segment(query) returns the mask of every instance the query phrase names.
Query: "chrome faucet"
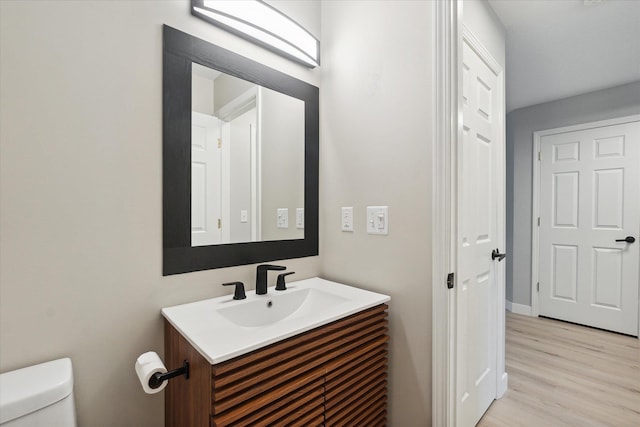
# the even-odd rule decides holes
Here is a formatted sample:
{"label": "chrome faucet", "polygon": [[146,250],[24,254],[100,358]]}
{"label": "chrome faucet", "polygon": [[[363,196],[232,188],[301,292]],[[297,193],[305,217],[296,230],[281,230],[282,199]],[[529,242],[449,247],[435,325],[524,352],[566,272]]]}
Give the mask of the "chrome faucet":
{"label": "chrome faucet", "polygon": [[257,295],[262,295],[267,294],[267,271],[272,270],[284,270],[287,268],[283,266],[272,265],[266,264],[261,265],[257,266],[256,279],[256,287],[255,287]]}

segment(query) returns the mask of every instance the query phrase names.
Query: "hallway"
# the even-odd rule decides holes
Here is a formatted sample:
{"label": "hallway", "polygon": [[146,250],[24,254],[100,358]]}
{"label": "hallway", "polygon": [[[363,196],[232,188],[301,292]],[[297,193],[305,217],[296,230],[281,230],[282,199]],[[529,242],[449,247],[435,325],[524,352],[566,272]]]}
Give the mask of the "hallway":
{"label": "hallway", "polygon": [[497,426],[579,426],[583,427],[592,426],[634,427],[640,425],[640,339],[544,318],[537,318],[507,313],[506,322],[506,367],[509,377],[509,388],[503,398],[494,402],[478,425],[482,427]]}

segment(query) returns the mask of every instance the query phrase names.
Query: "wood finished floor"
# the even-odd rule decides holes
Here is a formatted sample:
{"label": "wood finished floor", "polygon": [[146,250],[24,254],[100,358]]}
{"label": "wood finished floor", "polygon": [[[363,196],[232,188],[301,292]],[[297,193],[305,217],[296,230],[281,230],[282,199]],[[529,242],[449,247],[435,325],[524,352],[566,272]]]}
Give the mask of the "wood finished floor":
{"label": "wood finished floor", "polygon": [[573,426],[587,427],[594,426],[640,427],[640,339],[549,319],[529,317],[507,313],[506,328],[506,369],[508,373],[508,390],[501,400],[495,400],[477,426],[483,427],[548,426],[552,427]]}

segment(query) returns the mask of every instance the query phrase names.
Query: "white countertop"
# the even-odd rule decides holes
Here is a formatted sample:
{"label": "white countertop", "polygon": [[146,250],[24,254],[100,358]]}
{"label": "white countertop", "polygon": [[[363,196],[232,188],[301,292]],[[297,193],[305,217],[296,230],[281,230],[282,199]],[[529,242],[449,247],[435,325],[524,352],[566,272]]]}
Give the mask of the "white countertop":
{"label": "white countertop", "polygon": [[[256,295],[254,291],[247,291],[245,300],[233,300],[233,294],[176,306],[162,308],[162,314],[177,331],[181,333],[200,354],[212,364],[220,363],[268,345],[389,301],[389,296],[364,290],[315,277],[299,281],[288,283],[286,291],[276,291],[270,286],[266,295]],[[255,311],[265,312],[267,304],[271,301],[274,306],[302,294],[315,296],[306,298],[303,303],[284,318],[265,325],[253,326],[241,326],[219,311],[236,310],[236,315],[246,313],[248,317],[252,317],[252,310],[260,305]]]}

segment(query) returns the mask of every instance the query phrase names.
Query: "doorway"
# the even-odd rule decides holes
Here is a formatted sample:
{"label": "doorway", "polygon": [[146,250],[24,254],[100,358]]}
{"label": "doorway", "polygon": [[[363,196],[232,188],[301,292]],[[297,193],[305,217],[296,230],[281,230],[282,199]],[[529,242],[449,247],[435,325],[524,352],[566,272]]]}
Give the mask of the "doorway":
{"label": "doorway", "polygon": [[508,387],[504,359],[505,304],[504,263],[499,261],[504,252],[504,197],[505,193],[504,132],[504,72],[480,40],[462,22],[462,2],[456,1],[434,2],[434,34],[437,58],[434,64],[434,109],[436,116],[434,131],[433,176],[433,331],[433,384],[432,425],[470,426],[476,423],[493,400],[502,396]]}
{"label": "doorway", "polygon": [[534,133],[534,145],[539,155],[534,164],[534,216],[536,220],[533,235],[533,275],[535,286],[532,293],[532,314],[544,316],[635,336],[639,332],[638,299],[640,253],[636,240],[640,235],[640,168],[640,115],[542,131]]}

